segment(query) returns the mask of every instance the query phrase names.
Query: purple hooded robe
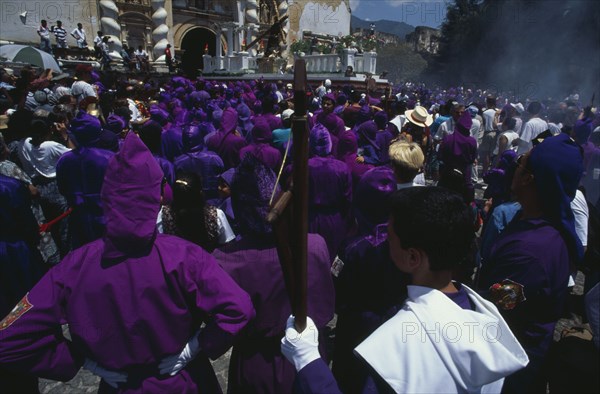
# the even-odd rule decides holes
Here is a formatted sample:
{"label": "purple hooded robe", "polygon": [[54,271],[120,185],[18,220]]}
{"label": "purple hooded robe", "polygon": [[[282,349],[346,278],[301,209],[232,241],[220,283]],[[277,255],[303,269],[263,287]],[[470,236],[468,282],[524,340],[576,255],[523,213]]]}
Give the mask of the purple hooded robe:
{"label": "purple hooded robe", "polygon": [[[100,193],[109,159],[113,156],[113,152],[103,149],[92,147],[94,141],[100,138],[102,129],[99,120],[81,111],[77,118],[73,119],[70,125],[70,129],[80,143],[77,149],[67,152],[61,156],[56,166],[57,184],[60,192],[66,199],[68,204],[73,210],[68,219],[71,238],[71,244],[74,249],[103,236],[105,229],[105,220],[100,197]],[[89,138],[83,138],[84,134]]]}
{"label": "purple hooded robe", "polygon": [[269,168],[275,171],[278,171],[282,161],[281,151],[269,145],[272,140],[272,132],[269,125],[265,121],[258,117],[255,125],[252,129],[251,133],[253,142],[244,147],[240,151],[240,161],[248,154],[252,155],[259,161]]}
{"label": "purple hooded robe", "polygon": [[220,123],[219,130],[207,140],[207,148],[212,151],[217,153],[223,161],[226,169],[236,167],[240,161],[239,151],[246,145],[245,139],[240,136],[235,134],[238,118],[237,112],[231,107],[222,111],[221,119]]}
{"label": "purple hooded robe", "polygon": [[[162,171],[148,150],[135,134],[130,133],[125,140],[122,150],[110,160],[101,195],[107,221],[105,237],[90,243],[68,254],[61,263],[52,268],[20,302],[17,309],[1,322],[0,365],[55,380],[69,380],[77,373],[85,357],[93,360],[105,369],[128,373],[128,380],[116,391],[132,393],[163,392],[221,392],[207,356],[215,358],[223,354],[232,343],[234,337],[254,315],[250,298],[220,267],[212,257],[199,247],[182,239],[157,233],[155,224],[160,206]],[[199,340],[202,353],[185,368],[173,376],[158,376],[158,363],[167,356],[178,354],[204,321],[206,325],[200,333]],[[72,341],[63,338],[61,326],[68,322]],[[100,392],[109,389],[106,383],[101,382]]]}
{"label": "purple hooded robe", "polygon": [[[231,356],[228,389],[228,393],[291,393],[296,372],[294,368],[281,354],[280,341],[284,334],[286,318],[292,313],[271,226],[265,220],[271,194],[276,182],[275,174],[250,156],[242,162],[232,182],[232,196],[234,210],[240,225],[241,239],[230,243],[213,252],[219,263],[250,296],[257,313],[256,317],[245,330],[242,338],[235,343]],[[335,294],[331,277],[328,250],[323,238],[316,234],[309,234],[307,264],[308,312],[321,332],[321,343],[324,343],[325,325],[333,318]]]}

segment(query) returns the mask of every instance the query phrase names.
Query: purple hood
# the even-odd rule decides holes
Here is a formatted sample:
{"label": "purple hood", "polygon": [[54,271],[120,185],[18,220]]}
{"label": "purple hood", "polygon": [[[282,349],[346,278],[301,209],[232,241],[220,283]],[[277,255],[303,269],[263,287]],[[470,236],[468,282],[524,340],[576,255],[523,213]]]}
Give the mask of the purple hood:
{"label": "purple hood", "polygon": [[111,158],[109,162],[101,191],[101,195],[106,222],[105,249],[103,253],[103,258],[117,258],[128,256],[145,255],[150,249],[156,236],[156,220],[160,209],[161,185],[163,178],[163,172],[151,153],[138,136],[129,132],[120,151]]}

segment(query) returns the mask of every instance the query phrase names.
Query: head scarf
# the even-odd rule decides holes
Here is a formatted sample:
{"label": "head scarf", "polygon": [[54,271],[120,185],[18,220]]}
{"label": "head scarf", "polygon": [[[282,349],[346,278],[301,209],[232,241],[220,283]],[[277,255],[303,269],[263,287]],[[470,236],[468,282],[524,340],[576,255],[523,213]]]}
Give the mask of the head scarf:
{"label": "head scarf", "polygon": [[258,120],[254,126],[251,131],[253,141],[259,143],[267,143],[271,142],[272,138],[272,132],[270,127],[268,123],[264,120]]}
{"label": "head scarf", "polygon": [[387,204],[387,200],[392,193],[396,190],[396,181],[393,170],[385,166],[374,168],[364,173],[359,182],[357,188],[354,201],[355,213],[360,229],[364,231],[371,232],[376,225],[385,223],[389,215]]}
{"label": "head scarf", "polygon": [[313,126],[310,132],[310,140],[309,138],[310,150],[311,156],[319,156],[323,157],[328,156],[331,152],[332,146],[332,142],[330,134],[326,127],[319,123],[318,123]]}
{"label": "head scarf", "polygon": [[235,216],[240,228],[242,235],[253,235],[264,236],[272,233],[272,226],[266,221],[266,217],[269,211],[269,203],[273,190],[276,186],[276,174],[270,169],[262,164],[251,155],[246,155],[236,170],[231,185],[232,199],[232,203]]}
{"label": "head scarf", "polygon": [[532,149],[528,161],[528,165],[532,172],[545,216],[559,229],[569,248],[570,254],[574,262],[579,261],[583,254],[582,245],[575,232],[574,217],[570,204],[574,197],[583,172],[583,159],[578,145],[567,134],[562,133],[556,136],[548,138]]}

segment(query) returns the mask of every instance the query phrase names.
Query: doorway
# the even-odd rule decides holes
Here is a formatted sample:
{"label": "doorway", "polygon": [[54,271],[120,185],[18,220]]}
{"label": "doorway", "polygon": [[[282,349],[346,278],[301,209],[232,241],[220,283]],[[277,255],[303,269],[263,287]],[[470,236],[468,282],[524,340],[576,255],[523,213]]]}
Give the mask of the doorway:
{"label": "doorway", "polygon": [[181,62],[181,67],[186,73],[194,76],[197,74],[198,70],[203,68],[203,56],[207,47],[208,54],[214,57],[216,54],[216,38],[215,33],[204,27],[197,27],[188,31],[183,38],[180,47],[182,51]]}

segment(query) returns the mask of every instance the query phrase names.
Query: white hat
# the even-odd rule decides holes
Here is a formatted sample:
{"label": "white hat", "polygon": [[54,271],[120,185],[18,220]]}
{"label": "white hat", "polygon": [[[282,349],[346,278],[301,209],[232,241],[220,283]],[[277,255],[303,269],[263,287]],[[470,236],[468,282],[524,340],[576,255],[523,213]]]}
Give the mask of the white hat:
{"label": "white hat", "polygon": [[511,103],[510,105],[516,110],[518,114],[522,114],[524,112],[524,108],[523,104],[519,103]]}
{"label": "white hat", "polygon": [[294,114],[294,110],[290,109],[287,109],[283,111],[281,115],[281,119],[284,120],[288,119]]}
{"label": "white hat", "polygon": [[330,87],[332,82],[331,81],[330,79],[326,79],[324,84],[326,87]]}
{"label": "white hat", "polygon": [[418,126],[422,127],[426,127],[430,126],[433,122],[433,117],[428,112],[426,108],[420,106],[416,106],[414,110],[407,110],[405,113],[406,119],[410,122]]}

